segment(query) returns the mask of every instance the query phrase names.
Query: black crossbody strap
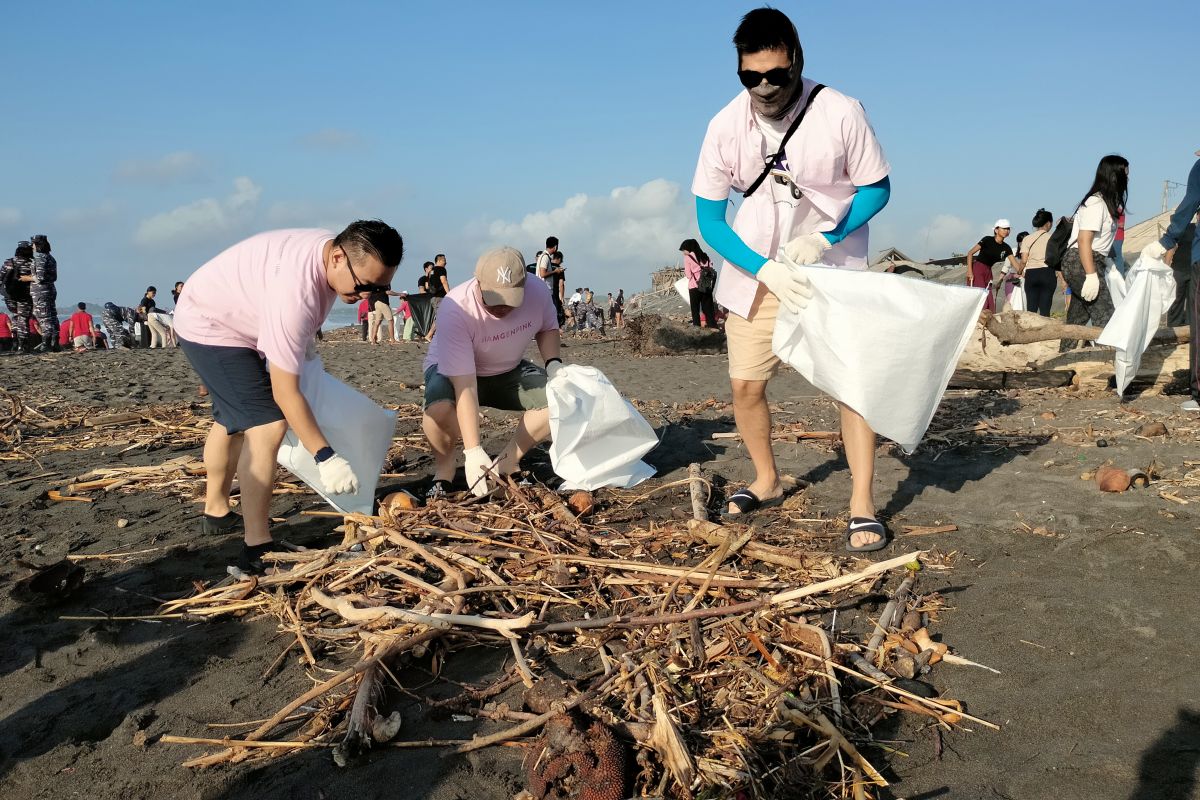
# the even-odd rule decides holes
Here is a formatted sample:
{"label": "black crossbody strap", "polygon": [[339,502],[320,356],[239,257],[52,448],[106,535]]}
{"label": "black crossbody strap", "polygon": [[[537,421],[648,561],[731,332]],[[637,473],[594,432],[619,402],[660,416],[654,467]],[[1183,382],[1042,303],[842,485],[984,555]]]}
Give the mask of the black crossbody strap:
{"label": "black crossbody strap", "polygon": [[801,123],[815,98],[825,86],[824,84],[815,84],[804,105],[782,139],[778,151],[769,157],[764,170],[743,194],[744,199],[750,197],[761,185],[765,181],[777,159],[784,154],[786,145]]}

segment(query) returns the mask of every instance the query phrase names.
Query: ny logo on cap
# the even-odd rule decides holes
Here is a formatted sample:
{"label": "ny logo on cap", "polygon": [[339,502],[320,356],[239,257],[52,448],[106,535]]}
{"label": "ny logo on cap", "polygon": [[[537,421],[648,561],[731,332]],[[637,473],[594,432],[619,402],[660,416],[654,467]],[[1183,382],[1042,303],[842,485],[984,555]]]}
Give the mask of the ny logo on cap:
{"label": "ny logo on cap", "polygon": [[497,282],[506,284],[511,282],[511,267],[501,267],[497,269]]}

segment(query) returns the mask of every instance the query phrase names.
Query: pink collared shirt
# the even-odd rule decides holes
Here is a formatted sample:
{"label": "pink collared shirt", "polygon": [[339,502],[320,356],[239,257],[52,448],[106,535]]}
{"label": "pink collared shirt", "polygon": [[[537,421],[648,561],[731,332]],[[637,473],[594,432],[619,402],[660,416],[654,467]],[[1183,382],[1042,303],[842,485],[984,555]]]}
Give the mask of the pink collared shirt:
{"label": "pink collared shirt", "polygon": [[251,348],[275,366],[298,376],[304,363],[306,348],[328,314],[337,296],[328,284],[323,263],[324,245],[335,237],[331,231],[319,229],[294,229],[265,232],[233,245],[189,276],[174,314],[175,333],[187,341],[200,344]]}
{"label": "pink collared shirt", "polygon": [[[783,244],[802,234],[832,230],[847,212],[858,187],[875,183],[887,176],[891,170],[860,102],[827,87],[816,97],[805,118],[785,148],[785,160],[750,197],[739,204],[732,227],[752,250],[774,259]],[[766,156],[775,151],[769,141],[778,140],[802,107],[816,82],[804,78],[802,96],[788,116],[764,136],[763,123],[752,111],[749,93],[743,90],[711,120],[702,146],[692,186],[693,195],[710,200],[726,200],[733,190],[740,194],[762,173]],[[731,262],[724,261],[715,292],[715,301],[746,318],[761,287],[755,277]],[[823,264],[854,269],[867,268],[868,228],[864,226],[824,253]]]}

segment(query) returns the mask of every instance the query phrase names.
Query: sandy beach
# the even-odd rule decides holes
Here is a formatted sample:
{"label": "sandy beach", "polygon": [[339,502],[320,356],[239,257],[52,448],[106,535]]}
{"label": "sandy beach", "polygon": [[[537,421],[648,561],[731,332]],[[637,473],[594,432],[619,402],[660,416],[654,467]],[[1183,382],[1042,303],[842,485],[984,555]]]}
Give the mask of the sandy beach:
{"label": "sandy beach", "polygon": [[[1019,391],[950,390],[923,445],[910,457],[881,442],[876,490],[881,513],[898,537],[876,560],[920,547],[949,556],[954,569],[922,579],[950,600],[936,633],[963,655],[1001,672],[946,666],[937,671],[937,686],[1001,728],[935,733],[918,722],[875,733],[890,748],[870,751],[893,785],[878,796],[898,798],[1182,798],[1195,796],[1200,720],[1192,628],[1200,610],[1191,575],[1200,559],[1197,520],[1200,419],[1177,412],[1180,397],[1146,392],[1121,405],[1107,392],[1068,389]],[[93,502],[47,502],[45,492],[95,468],[156,464],[201,453],[197,438],[159,437],[146,446],[97,430],[97,447],[82,449],[75,429],[72,449],[28,457],[15,448],[0,459],[0,525],[5,585],[65,556],[130,555],[77,560],[87,573],[83,586],[58,606],[25,604],[5,593],[0,602],[0,631],[8,645],[0,658],[0,786],[8,798],[396,798],[506,800],[521,790],[519,749],[499,747],[448,759],[430,750],[379,749],[349,768],[337,768],[325,750],[304,750],[263,763],[196,771],[179,765],[203,749],[158,742],[164,734],[204,737],[242,734],[254,726],[207,727],[263,719],[326,674],[293,657],[271,670],[283,644],[273,619],[257,618],[212,621],[102,619],[155,614],[161,600],[191,593],[194,581],[219,579],[239,547],[238,537],[201,538],[197,506],[171,489],[101,492]],[[724,355],[631,357],[624,342],[569,339],[566,358],[600,367],[640,407],[663,441],[649,456],[661,483],[679,478],[694,460],[722,482],[736,485],[748,477],[750,464],[735,439],[712,436],[734,430]],[[138,351],[0,358],[0,386],[50,418],[168,407],[206,415],[194,375],[180,351]],[[430,473],[416,414],[425,344],[372,346],[344,337],[318,346],[329,372],[401,411],[397,432],[401,444],[387,488],[422,488]],[[843,516],[850,483],[844,458],[828,441],[777,442],[781,469],[801,480],[809,507],[822,518]],[[784,372],[769,388],[779,428],[827,431],[836,428],[837,408],[792,372]],[[320,505],[311,493],[276,497],[277,536],[310,547],[329,541],[337,520],[299,515]],[[492,723],[458,722],[412,701],[400,704],[407,738],[461,738],[496,728]],[[1105,495],[1081,475],[1108,462],[1156,475],[1149,487]],[[480,681],[499,666],[503,651],[448,660],[445,678]],[[667,493],[652,513],[686,508],[686,496]],[[958,526],[953,532],[910,537],[904,526]],[[494,444],[512,418],[495,412],[487,439]],[[1166,436],[1136,435],[1147,421],[1165,424]],[[413,668],[402,674],[417,684],[430,678]],[[832,532],[826,546],[836,553],[843,542]]]}

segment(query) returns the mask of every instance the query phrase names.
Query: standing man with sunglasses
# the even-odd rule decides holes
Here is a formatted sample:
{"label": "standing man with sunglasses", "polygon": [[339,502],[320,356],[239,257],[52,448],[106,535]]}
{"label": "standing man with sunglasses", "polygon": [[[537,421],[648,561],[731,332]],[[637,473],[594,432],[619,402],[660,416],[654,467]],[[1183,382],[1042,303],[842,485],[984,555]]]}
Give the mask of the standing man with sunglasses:
{"label": "standing man with sunglasses", "polygon": [[[351,305],[375,292],[386,291],[403,255],[403,240],[393,228],[378,220],[354,222],[339,234],[319,229],[278,230],[260,234],[228,248],[191,275],[175,312],[175,329],[182,349],[211,395],[214,421],[205,443],[206,493],[202,530],[206,533],[225,533],[243,523],[245,540],[238,566],[245,572],[262,572],[262,555],[272,547],[269,511],[277,451],[289,426],[306,449],[315,457],[325,489],[334,494],[357,492],[358,480],[349,463],[331,449],[298,385],[310,345],[337,298]],[[241,489],[242,517],[231,511],[228,498],[235,473]]]}
{"label": "standing man with sunglasses", "polygon": [[[867,221],[882,209],[890,196],[889,167],[860,102],[803,77],[803,53],[795,27],[784,13],[764,7],[746,14],[734,34],[738,77],[745,89],[710,121],[693,182],[700,234],[724,260],[714,298],[730,312],[726,325],[735,420],[754,466],[755,480],[732,496],[724,515],[735,519],[782,501],[783,491],[770,442],[771,418],[765,387],[781,363],[770,347],[779,305],[800,313],[813,293],[804,272],[782,262],[863,269],[867,266]],[[880,549],[887,544],[887,533],[874,516],[873,482],[875,435],[861,415],[840,405],[842,435],[853,481],[846,546],[856,553]],[[744,195],[732,226],[725,220],[730,191]]]}

